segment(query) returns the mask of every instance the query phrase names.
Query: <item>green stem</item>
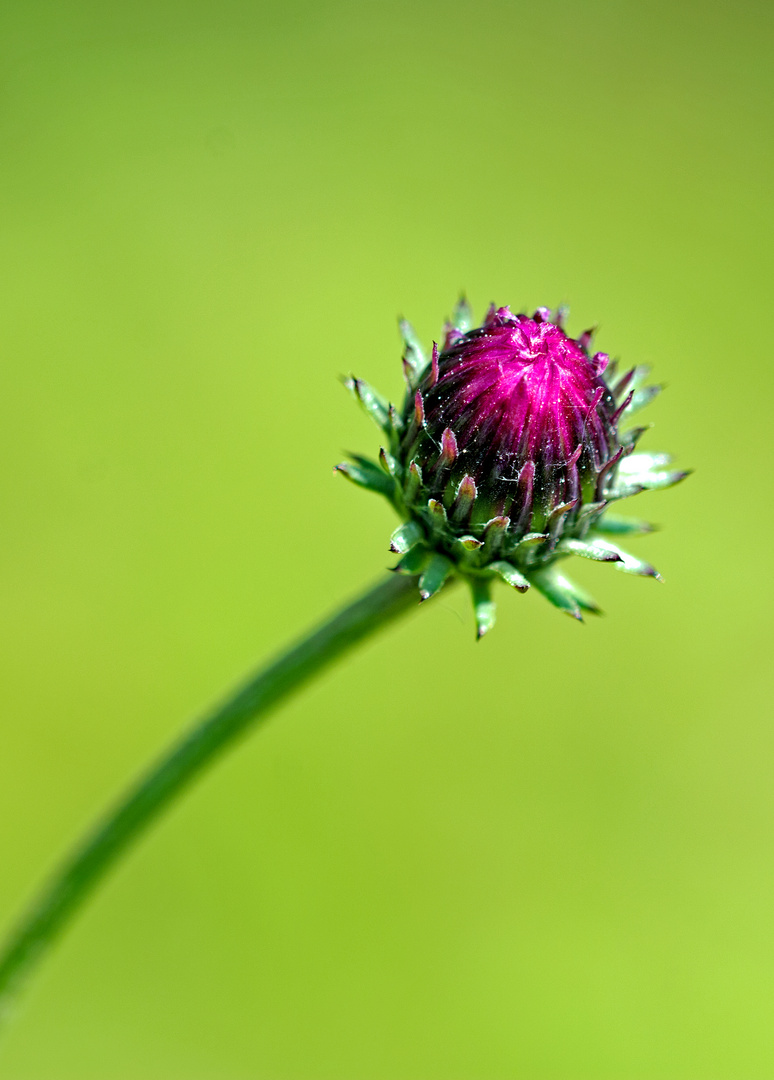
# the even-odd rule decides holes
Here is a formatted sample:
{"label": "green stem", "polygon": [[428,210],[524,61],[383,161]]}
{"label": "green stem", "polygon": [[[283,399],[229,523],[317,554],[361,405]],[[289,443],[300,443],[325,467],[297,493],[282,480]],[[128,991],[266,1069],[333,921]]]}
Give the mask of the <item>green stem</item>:
{"label": "green stem", "polygon": [[67,859],[12,934],[0,958],[0,1009],[3,1014],[19,985],[112,866],[155,821],[192,780],[241,735],[327,665],[418,602],[416,578],[391,574],[312,632],[255,675],[229,699],[175,743],[104,818]]}

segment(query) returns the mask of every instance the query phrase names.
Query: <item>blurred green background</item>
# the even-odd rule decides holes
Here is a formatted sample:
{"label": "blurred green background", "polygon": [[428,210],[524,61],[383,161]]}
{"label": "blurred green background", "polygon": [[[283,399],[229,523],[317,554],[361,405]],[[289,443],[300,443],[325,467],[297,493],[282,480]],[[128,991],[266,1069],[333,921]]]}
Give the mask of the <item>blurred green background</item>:
{"label": "blurred green background", "polygon": [[268,654],[383,571],[392,522],[387,505],[330,474],[343,449],[375,450],[379,435],[336,380],[350,368],[396,397],[402,390],[395,316],[406,313],[430,342],[463,287],[480,314],[490,300],[519,306],[570,302],[573,332],[599,322],[598,347],[653,370],[670,388],[649,412],[645,449],[669,449],[697,474],[674,491],[642,496],[629,507],[667,527],[634,547],[664,572],[665,587],[584,564],[575,571],[609,613],[581,628],[535,596],[501,592],[498,629],[477,647],[465,595],[442,596],[327,675],[208,775],[118,869],[40,972],[0,1053],[0,1073],[14,1080],[581,1080],[769,1080],[774,1074],[774,816],[770,562],[772,366],[766,326],[772,264],[771,162],[772,6],[759,3],[525,3],[145,0],[128,5],[33,1],[0,14],[1,279],[0,626],[0,917],[5,927],[66,846],[180,728]]}

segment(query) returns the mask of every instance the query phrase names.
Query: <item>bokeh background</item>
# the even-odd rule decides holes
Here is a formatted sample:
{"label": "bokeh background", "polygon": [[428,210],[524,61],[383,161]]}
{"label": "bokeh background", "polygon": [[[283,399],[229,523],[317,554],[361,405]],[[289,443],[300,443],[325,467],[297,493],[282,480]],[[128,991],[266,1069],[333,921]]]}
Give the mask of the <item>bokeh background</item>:
{"label": "bokeh background", "polygon": [[518,307],[569,301],[574,332],[599,322],[598,348],[652,367],[669,389],[650,410],[645,448],[668,449],[697,473],[685,484],[630,505],[666,528],[634,543],[664,572],[665,587],[584,563],[576,572],[609,614],[580,627],[535,596],[502,591],[498,629],[477,646],[465,595],[450,593],[390,630],[303,694],[206,776],[113,875],[39,973],[0,1052],[0,1074],[13,1080],[769,1080],[774,1074],[774,756],[771,612],[771,186],[772,6],[753,2],[353,2],[349,0],[134,0],[134,4],[32,0],[0,14],[1,278],[0,451],[0,917],[5,927],[69,843],[170,738],[264,657],[384,571],[392,522],[387,505],[330,473],[345,448],[373,452],[379,436],[336,379],[351,368],[395,396],[402,392],[396,315],[408,314],[429,343],[463,287],[480,314],[491,299]]}

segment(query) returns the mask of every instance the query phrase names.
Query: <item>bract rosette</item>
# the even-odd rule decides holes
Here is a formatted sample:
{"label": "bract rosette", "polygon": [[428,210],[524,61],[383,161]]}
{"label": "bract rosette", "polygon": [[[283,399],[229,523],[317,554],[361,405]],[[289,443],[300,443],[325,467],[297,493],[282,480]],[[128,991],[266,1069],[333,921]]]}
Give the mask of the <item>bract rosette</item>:
{"label": "bract rosette", "polygon": [[645,428],[630,425],[630,418],[653,399],[661,387],[644,384],[649,370],[638,366],[620,374],[605,352],[591,352],[592,330],[572,339],[565,330],[566,309],[540,308],[530,316],[491,306],[481,327],[473,327],[470,307],[463,297],[446,327],[442,348],[426,356],[409,322],[400,320],[406,393],[402,408],[396,408],[362,380],[351,376],[344,381],[385,435],[378,462],[356,455],[336,468],[352,481],[386,497],[404,522],[392,533],[390,549],[401,557],[396,572],[417,575],[421,600],[432,598],[455,573],[470,583],[479,638],[495,623],[492,582],[499,579],[523,593],[533,585],[555,606],[580,621],[584,612],[600,612],[595,602],[563,573],[562,560],[572,555],[610,564],[627,573],[660,578],[655,568],[618,546],[620,536],[651,531],[649,523],[617,516],[610,507],[624,498],[645,490],[672,486],[689,473],[669,470],[669,455],[635,450]]}

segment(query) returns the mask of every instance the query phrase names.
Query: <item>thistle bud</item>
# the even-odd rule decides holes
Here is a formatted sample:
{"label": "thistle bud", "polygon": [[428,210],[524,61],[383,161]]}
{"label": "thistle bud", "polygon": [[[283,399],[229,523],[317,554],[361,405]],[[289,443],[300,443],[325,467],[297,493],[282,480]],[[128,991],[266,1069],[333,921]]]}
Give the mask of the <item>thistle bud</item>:
{"label": "thistle bud", "polygon": [[387,496],[405,523],[393,534],[392,550],[404,553],[395,570],[419,575],[422,599],[434,594],[453,572],[469,580],[480,637],[495,621],[490,582],[498,578],[524,592],[531,584],[563,611],[580,620],[584,611],[597,612],[599,607],[559,571],[559,561],[571,554],[612,564],[625,572],[657,577],[655,569],[618,548],[609,536],[650,530],[648,525],[611,516],[609,504],[640,491],[675,484],[688,473],[664,471],[667,455],[634,453],[642,428],[629,428],[629,418],[661,389],[643,385],[648,369],[634,367],[619,378],[606,353],[591,353],[592,330],[573,339],[563,330],[567,309],[540,308],[531,316],[492,306],[480,328],[471,329],[470,309],[463,299],[446,329],[443,348],[426,357],[410,325],[401,320],[407,390],[403,407],[397,410],[359,379],[346,380],[355,395],[381,428],[389,445],[380,456],[391,463],[389,470],[358,456],[338,468],[353,481]]}

